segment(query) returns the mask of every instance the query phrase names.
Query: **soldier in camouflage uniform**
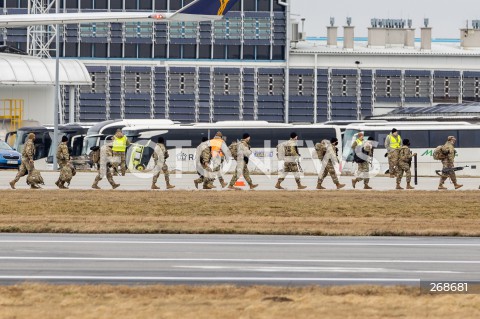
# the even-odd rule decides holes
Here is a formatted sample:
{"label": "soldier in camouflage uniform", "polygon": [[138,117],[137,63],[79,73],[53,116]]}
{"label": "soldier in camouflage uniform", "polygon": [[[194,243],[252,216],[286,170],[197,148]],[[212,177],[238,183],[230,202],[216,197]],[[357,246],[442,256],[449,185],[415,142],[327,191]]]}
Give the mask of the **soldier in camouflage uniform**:
{"label": "soldier in camouflage uniform", "polygon": [[363,180],[364,182],[364,189],[372,189],[368,184],[370,179],[369,176],[369,169],[370,161],[373,155],[373,146],[368,141],[364,143],[364,135],[362,131],[357,134],[357,139],[354,141],[351,147],[353,149],[355,156],[355,161],[358,165],[356,175],[359,177],[352,179],[352,185],[354,189],[357,183]]}
{"label": "soldier in camouflage uniform", "polygon": [[65,185],[66,181],[70,181],[72,177],[72,170],[63,168],[69,165],[70,157],[69,152],[67,144],[68,140],[68,136],[62,136],[61,142],[58,146],[56,156],[58,165],[60,172],[59,179],[54,183],[61,189],[68,189]]}
{"label": "soldier in camouflage uniform", "polygon": [[248,133],[244,133],[242,139],[237,145],[237,157],[236,159],[237,163],[235,171],[233,176],[229,184],[229,189],[235,189],[233,190],[241,189],[234,186],[237,181],[241,175],[243,175],[248,184],[251,189],[255,189],[259,184],[253,184],[252,180],[249,173],[248,167],[248,163],[249,157],[252,153],[249,142],[251,137]]}
{"label": "soldier in camouflage uniform", "polygon": [[204,147],[200,156],[201,158],[200,160],[202,164],[203,168],[203,189],[211,189],[216,188],[213,184],[214,179],[215,180],[213,171],[210,166],[210,162],[212,158],[212,154],[210,144],[209,145],[210,140],[206,142],[206,147]]}
{"label": "soldier in camouflage uniform", "polygon": [[204,175],[204,171],[203,164],[204,166],[202,155],[203,151],[207,148],[209,148],[208,143],[208,138],[206,137],[202,137],[201,143],[197,146],[195,156],[195,161],[197,172],[199,176],[199,178],[195,179],[194,182],[195,187],[198,189],[198,185],[204,183],[205,178]]}
{"label": "soldier in camouflage uniform", "polygon": [[281,144],[277,147],[277,151],[279,152],[278,156],[280,160],[284,160],[284,166],[283,170],[279,174],[279,178],[274,188],[280,189],[284,189],[281,185],[285,178],[288,173],[293,173],[298,189],[305,189],[306,187],[301,184],[300,175],[300,168],[299,164],[300,156],[297,145],[298,135],[293,131],[290,136],[290,140],[286,142]]}
{"label": "soldier in camouflage uniform", "polygon": [[322,190],[326,188],[322,186],[322,184],[325,178],[330,175],[334,183],[338,189],[345,187],[345,184],[341,184],[338,179],[334,165],[339,164],[338,155],[338,147],[337,149],[338,142],[338,138],[332,138],[330,141],[324,140],[316,144],[315,147],[318,159],[321,161],[322,167],[318,180],[316,188]]}
{"label": "soldier in camouflage uniform", "polygon": [[151,189],[159,189],[156,184],[156,183],[161,172],[165,173],[164,174],[167,189],[172,189],[176,186],[171,185],[170,183],[168,167],[166,161],[169,156],[169,154],[165,146],[165,142],[163,137],[159,137],[156,145],[154,151],[153,156],[155,164],[154,171],[153,179]]}
{"label": "soldier in camouflage uniform", "polygon": [[409,139],[403,139],[403,145],[399,151],[399,157],[397,169],[396,188],[398,190],[404,189],[400,185],[402,177],[404,172],[406,173],[407,189],[415,189],[411,185],[411,166],[412,158],[418,154],[412,154],[412,153],[409,147],[410,143]]}
{"label": "soldier in camouflage uniform", "polygon": [[[27,142],[25,144],[22,153],[22,159],[20,167],[18,172],[15,178],[10,183],[11,188],[15,190],[15,185],[19,180],[22,177],[26,175],[31,175],[34,168],[35,145],[34,147],[35,134],[31,133],[28,136]],[[41,188],[36,183],[30,184],[32,189],[37,189]]]}
{"label": "soldier in camouflage uniform", "polygon": [[449,178],[450,178],[454,185],[455,189],[459,189],[464,185],[458,184],[457,181],[455,171],[449,171],[445,173],[443,170],[449,169],[455,167],[454,163],[456,152],[454,146],[456,139],[454,136],[449,136],[445,144],[442,149],[443,153],[446,155],[442,162],[443,167],[442,174],[438,188],[439,190],[443,190],[448,189],[444,186],[444,182]]}
{"label": "soldier in camouflage uniform", "polygon": [[386,137],[384,145],[387,151],[389,166],[389,170],[390,178],[394,178],[395,176],[397,166],[399,158],[399,152],[402,145],[402,141],[401,137],[398,132],[394,127],[390,134]]}
{"label": "soldier in camouflage uniform", "polygon": [[92,186],[92,188],[96,189],[100,189],[98,182],[102,180],[105,175],[106,175],[108,181],[113,189],[119,188],[120,184],[116,184],[112,177],[111,167],[119,164],[118,157],[113,157],[112,143],[109,139],[100,149],[100,165],[97,166],[98,170],[98,173]]}

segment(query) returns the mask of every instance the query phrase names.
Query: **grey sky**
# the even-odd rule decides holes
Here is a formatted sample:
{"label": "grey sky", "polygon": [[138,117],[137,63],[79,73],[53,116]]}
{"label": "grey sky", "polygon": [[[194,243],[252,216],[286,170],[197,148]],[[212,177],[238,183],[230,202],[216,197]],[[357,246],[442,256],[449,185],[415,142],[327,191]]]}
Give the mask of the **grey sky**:
{"label": "grey sky", "polygon": [[[476,0],[398,0],[394,1],[390,0],[292,0],[292,13],[301,15],[293,17],[297,19],[306,18],[305,27],[308,36],[326,36],[326,27],[329,23],[330,16],[335,16],[336,26],[344,26],[347,15],[352,17],[352,24],[356,27],[355,36],[366,37],[371,18],[412,19],[414,27],[418,29],[422,26],[424,17],[429,18],[434,38],[458,38],[460,28],[465,26],[468,18],[470,28],[472,19],[480,19],[480,3]],[[339,29],[339,36],[344,35]],[[419,30],[415,36],[420,37]]]}

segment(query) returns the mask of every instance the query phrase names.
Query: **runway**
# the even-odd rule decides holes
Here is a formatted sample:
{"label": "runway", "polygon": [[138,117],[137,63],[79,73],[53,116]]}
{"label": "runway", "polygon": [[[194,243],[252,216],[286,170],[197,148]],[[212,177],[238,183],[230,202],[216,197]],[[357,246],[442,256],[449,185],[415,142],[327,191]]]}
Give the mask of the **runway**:
{"label": "runway", "polygon": [[[121,185],[117,190],[150,190],[152,174],[144,173],[133,174],[127,173],[127,176],[114,176],[114,180]],[[195,174],[183,174],[179,173],[170,175],[171,183],[176,186],[175,190],[195,190],[193,180],[199,176]],[[73,178],[70,188],[72,189],[85,190],[90,189],[96,175],[94,172],[80,172]],[[376,190],[384,191],[389,190],[394,190],[396,185],[395,179],[381,176],[371,178],[370,185]],[[276,190],[274,186],[277,180],[277,176],[251,175],[252,179],[254,183],[259,184],[258,190]],[[439,179],[438,177],[419,177],[418,185],[412,185],[418,190],[437,190]],[[470,178],[458,177],[458,182],[465,186],[457,191],[473,190],[479,190],[480,178]],[[58,177],[59,172],[41,172],[45,182],[44,190],[58,189],[54,184]],[[0,189],[10,189],[9,183],[15,176],[16,170],[10,170],[8,171],[0,171]],[[302,184],[308,186],[306,190],[314,190],[316,186],[318,177],[316,176],[306,176],[302,178]],[[289,176],[281,185],[289,190],[296,190],[296,185],[292,176]],[[341,176],[339,181],[347,186],[342,190],[352,190],[351,176]],[[23,177],[16,185],[16,189],[27,189],[30,187],[26,183],[26,177]],[[336,189],[330,177],[326,177],[323,186],[329,189]],[[112,189],[105,178],[98,185],[103,189]],[[165,184],[162,174],[156,184],[163,190],[165,190]],[[448,181],[444,184],[448,189],[453,190],[453,185]],[[357,185],[356,189],[363,191],[363,185],[360,181]],[[224,180],[228,183],[233,175],[226,175]],[[406,186],[405,177],[402,181],[403,188]],[[221,190],[218,181],[216,181],[217,190]],[[243,186],[243,190],[249,187]]]}
{"label": "runway", "polygon": [[418,285],[421,280],[448,281],[475,281],[480,279],[480,238],[408,237],[332,237],[224,235],[100,235],[0,234],[0,284],[11,284],[23,282],[42,282],[70,284],[92,283],[125,284],[228,284],[250,285],[254,284],[277,285],[345,285],[349,284],[402,285]]}

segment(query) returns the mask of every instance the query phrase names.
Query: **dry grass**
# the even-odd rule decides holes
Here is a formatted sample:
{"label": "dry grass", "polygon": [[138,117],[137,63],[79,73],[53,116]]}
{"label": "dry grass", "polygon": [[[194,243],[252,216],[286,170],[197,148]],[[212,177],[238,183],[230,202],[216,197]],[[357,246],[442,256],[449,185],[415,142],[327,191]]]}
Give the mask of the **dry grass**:
{"label": "dry grass", "polygon": [[458,192],[454,193],[434,192],[357,192],[353,191],[295,192],[256,191],[252,192],[208,192],[186,191],[153,192],[137,191],[27,191],[2,191],[3,199],[0,208],[0,232],[129,233],[205,233],[331,235],[407,235],[474,236],[480,236],[478,224],[478,210],[480,199],[477,192]]}
{"label": "dry grass", "polygon": [[355,287],[308,287],[302,288],[211,286],[207,287],[169,286],[148,286],[136,287],[114,286],[66,286],[31,284],[0,287],[0,319],[41,318],[55,319],[60,318],[171,318],[220,319],[237,318],[356,318],[480,318],[480,295],[421,295],[418,288],[361,286]]}

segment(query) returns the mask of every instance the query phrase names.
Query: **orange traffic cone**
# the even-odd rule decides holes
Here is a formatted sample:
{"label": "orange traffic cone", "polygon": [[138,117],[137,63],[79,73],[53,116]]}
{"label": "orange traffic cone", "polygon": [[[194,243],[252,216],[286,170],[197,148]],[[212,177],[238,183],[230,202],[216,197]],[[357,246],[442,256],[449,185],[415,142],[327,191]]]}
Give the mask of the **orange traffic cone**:
{"label": "orange traffic cone", "polygon": [[245,182],[243,180],[243,176],[240,176],[240,177],[236,182],[234,186],[237,187],[241,187],[246,186]]}

